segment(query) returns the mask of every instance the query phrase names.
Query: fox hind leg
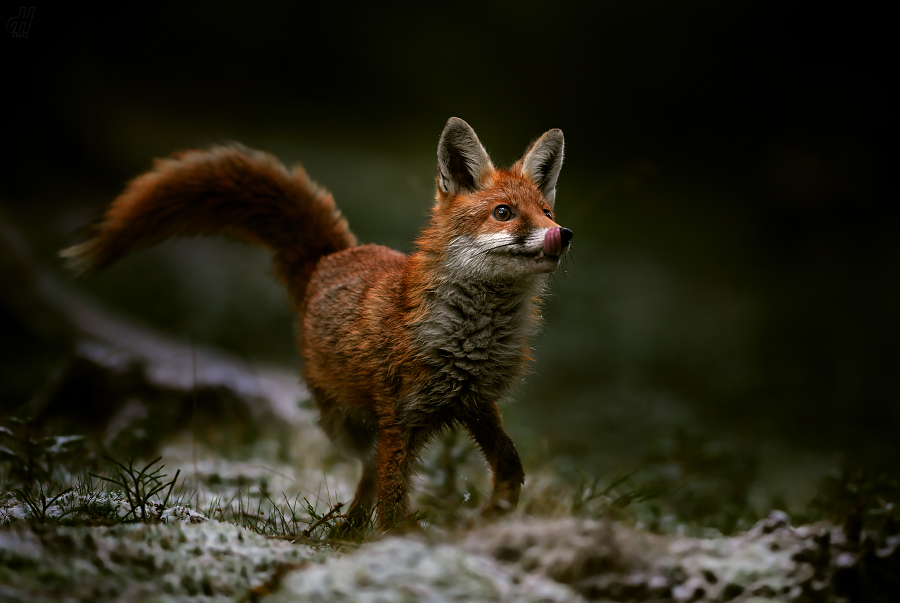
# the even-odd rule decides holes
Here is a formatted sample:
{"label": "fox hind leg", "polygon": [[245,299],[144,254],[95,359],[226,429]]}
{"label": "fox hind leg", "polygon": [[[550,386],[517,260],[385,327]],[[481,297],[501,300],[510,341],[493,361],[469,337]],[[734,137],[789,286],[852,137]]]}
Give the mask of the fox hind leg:
{"label": "fox hind leg", "polygon": [[363,460],[362,472],[354,498],[347,511],[347,522],[351,528],[362,528],[368,520],[375,502],[377,474],[374,454]]}
{"label": "fox hind leg", "polygon": [[[410,480],[417,463],[418,455],[427,438],[428,430],[404,427],[395,424],[382,427],[379,432],[376,457],[377,461],[377,478],[378,524],[380,529],[385,530],[393,528],[410,516],[409,493]],[[406,528],[416,528],[413,523]]]}
{"label": "fox hind leg", "polygon": [[321,390],[313,388],[313,394],[320,412],[320,423],[323,430],[335,446],[346,455],[359,459],[362,465],[361,475],[354,498],[346,510],[348,523],[352,526],[361,528],[373,510],[376,494],[376,482],[377,478],[375,448],[377,433],[376,422],[373,414],[364,410],[349,409]]}

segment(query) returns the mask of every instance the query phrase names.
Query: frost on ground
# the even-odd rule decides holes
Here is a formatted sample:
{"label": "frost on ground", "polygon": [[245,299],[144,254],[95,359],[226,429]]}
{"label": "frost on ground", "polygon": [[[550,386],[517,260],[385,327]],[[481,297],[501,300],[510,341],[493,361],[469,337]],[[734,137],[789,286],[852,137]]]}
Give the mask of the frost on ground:
{"label": "frost on ground", "polygon": [[243,600],[261,598],[269,603],[369,601],[725,601],[745,602],[765,600],[803,602],[896,600],[900,561],[900,536],[854,544],[846,541],[840,529],[825,525],[792,528],[783,513],[775,512],[750,530],[729,538],[695,538],[655,535],[611,522],[575,518],[547,519],[516,517],[460,533],[430,533],[375,539],[354,549],[327,552],[300,542],[268,538],[236,526],[211,520],[203,523],[133,524],[91,528],[50,525],[35,529],[22,522],[0,530],[0,601],[48,601],[66,598],[89,601],[152,600]]}
{"label": "frost on ground", "polygon": [[311,548],[263,537],[233,525],[211,521],[196,525],[175,524],[161,525],[130,524],[107,527],[54,527],[40,530],[21,525],[0,532],[0,600],[30,602],[67,600],[96,601],[154,600],[191,601],[205,596],[205,600],[230,601],[247,597],[252,589],[263,586],[276,572],[317,560],[322,556]]}
{"label": "frost on ground", "polygon": [[323,603],[404,602],[412,601],[433,602],[473,601],[554,603],[585,601],[582,597],[563,585],[539,575],[522,574],[488,557],[473,554],[453,545],[431,545],[413,538],[389,538],[368,545],[357,552],[328,560],[323,564],[291,572],[282,581],[280,591],[263,600],[267,603],[309,602]]}
{"label": "frost on ground", "polygon": [[754,601],[758,598],[807,603],[831,601],[895,601],[900,593],[900,536],[864,538],[859,544],[847,541],[841,528],[827,525],[791,527],[784,512],[775,511],[748,531],[731,537],[701,538],[656,535],[631,529],[617,523],[575,518],[514,520],[489,526],[462,539],[462,548],[478,554],[491,556],[529,574],[543,576],[568,585],[588,599],[620,601]]}
{"label": "frost on ground", "polygon": [[[102,512],[102,518],[108,520],[133,521],[144,516],[147,521],[164,524],[175,523],[200,523],[208,520],[203,514],[187,506],[178,504],[168,505],[158,501],[149,501],[143,511],[138,510],[135,518],[135,510],[122,492],[102,492],[84,493],[72,491],[59,497],[56,502],[43,510],[45,521],[66,519],[70,522],[88,522],[98,517],[99,512]],[[20,520],[36,520],[33,510],[16,498],[10,498],[0,504],[0,525],[11,523]]]}

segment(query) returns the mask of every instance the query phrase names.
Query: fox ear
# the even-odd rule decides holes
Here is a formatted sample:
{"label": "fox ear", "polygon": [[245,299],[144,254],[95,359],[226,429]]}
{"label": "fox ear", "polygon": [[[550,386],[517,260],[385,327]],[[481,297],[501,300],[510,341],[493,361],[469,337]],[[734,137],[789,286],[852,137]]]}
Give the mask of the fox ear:
{"label": "fox ear", "polygon": [[522,173],[533,182],[541,191],[551,207],[555,201],[556,185],[563,159],[564,151],[564,139],[562,131],[558,129],[554,129],[547,132],[531,145],[522,160]]}
{"label": "fox ear", "polygon": [[443,193],[454,194],[477,190],[493,168],[489,157],[472,128],[462,119],[452,117],[448,121],[439,140],[437,152],[438,164],[438,186]]}

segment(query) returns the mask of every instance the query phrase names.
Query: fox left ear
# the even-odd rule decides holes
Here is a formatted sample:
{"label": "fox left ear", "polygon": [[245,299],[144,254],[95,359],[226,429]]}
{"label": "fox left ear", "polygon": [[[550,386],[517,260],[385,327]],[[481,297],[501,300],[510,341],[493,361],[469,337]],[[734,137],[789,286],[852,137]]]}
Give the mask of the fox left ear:
{"label": "fox left ear", "polygon": [[452,195],[478,190],[493,168],[489,157],[472,128],[462,119],[453,117],[448,120],[440,138],[437,151],[438,165],[438,184],[441,191]]}
{"label": "fox left ear", "polygon": [[564,156],[564,139],[562,131],[558,129],[554,129],[547,132],[531,145],[522,160],[522,172],[528,178],[540,189],[548,203],[552,206],[555,200],[556,185]]}

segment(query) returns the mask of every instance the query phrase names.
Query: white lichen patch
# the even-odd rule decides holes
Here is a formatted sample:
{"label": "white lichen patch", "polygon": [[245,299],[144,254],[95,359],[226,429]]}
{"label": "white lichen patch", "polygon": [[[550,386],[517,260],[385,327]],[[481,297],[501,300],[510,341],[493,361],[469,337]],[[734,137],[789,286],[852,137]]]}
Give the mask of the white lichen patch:
{"label": "white lichen patch", "polygon": [[26,507],[15,498],[10,498],[0,503],[0,525],[9,523],[20,520],[26,519],[28,515]]}
{"label": "white lichen patch", "polygon": [[164,524],[175,522],[196,524],[208,520],[203,514],[186,506],[177,504],[165,505],[159,501],[148,501],[142,508],[122,492],[88,492],[71,491],[61,496],[44,510],[39,499],[34,501],[40,506],[43,518],[35,516],[35,510],[16,496],[0,504],[0,525],[22,520],[59,520],[64,519],[71,523],[107,520],[158,522]]}
{"label": "white lichen patch", "polygon": [[59,527],[43,531],[34,531],[24,526],[0,531],[0,599],[18,601],[60,600],[111,601],[136,600],[153,597],[168,601],[229,601],[248,597],[251,590],[264,584],[277,572],[321,560],[321,554],[309,547],[266,538],[232,525],[210,521],[197,525],[175,523],[167,525],[130,524],[105,528]]}
{"label": "white lichen patch", "polygon": [[812,577],[811,569],[794,561],[799,553],[816,547],[808,535],[793,529],[789,526],[783,513],[776,511],[749,531],[731,538],[701,539],[678,539],[671,542],[668,551],[690,579],[672,589],[675,600],[691,600],[699,592],[709,599],[723,598],[726,589],[733,593],[778,593],[796,596],[800,593],[799,585]]}
{"label": "white lichen patch", "polygon": [[404,602],[411,601],[424,602],[482,601],[501,602],[583,602],[583,598],[567,587],[537,575],[531,575],[505,567],[489,557],[472,554],[451,545],[431,545],[412,538],[391,538],[367,545],[354,553],[330,559],[323,564],[292,572],[283,579],[280,591],[265,599],[266,603],[310,602],[333,603]]}
{"label": "white lichen patch", "polygon": [[828,585],[816,583],[821,542],[829,527],[790,528],[786,514],[776,511],[749,531],[731,537],[705,538],[654,535],[611,522],[572,518],[547,520],[511,519],[470,533],[461,544],[465,550],[494,558],[522,571],[547,577],[568,585],[588,598],[609,600],[746,601],[755,596],[780,597],[790,601],[801,600],[804,594]]}
{"label": "white lichen patch", "polygon": [[166,507],[159,512],[158,516],[161,522],[165,524],[175,522],[194,524],[201,523],[208,520],[203,514],[182,505],[177,505]]}

